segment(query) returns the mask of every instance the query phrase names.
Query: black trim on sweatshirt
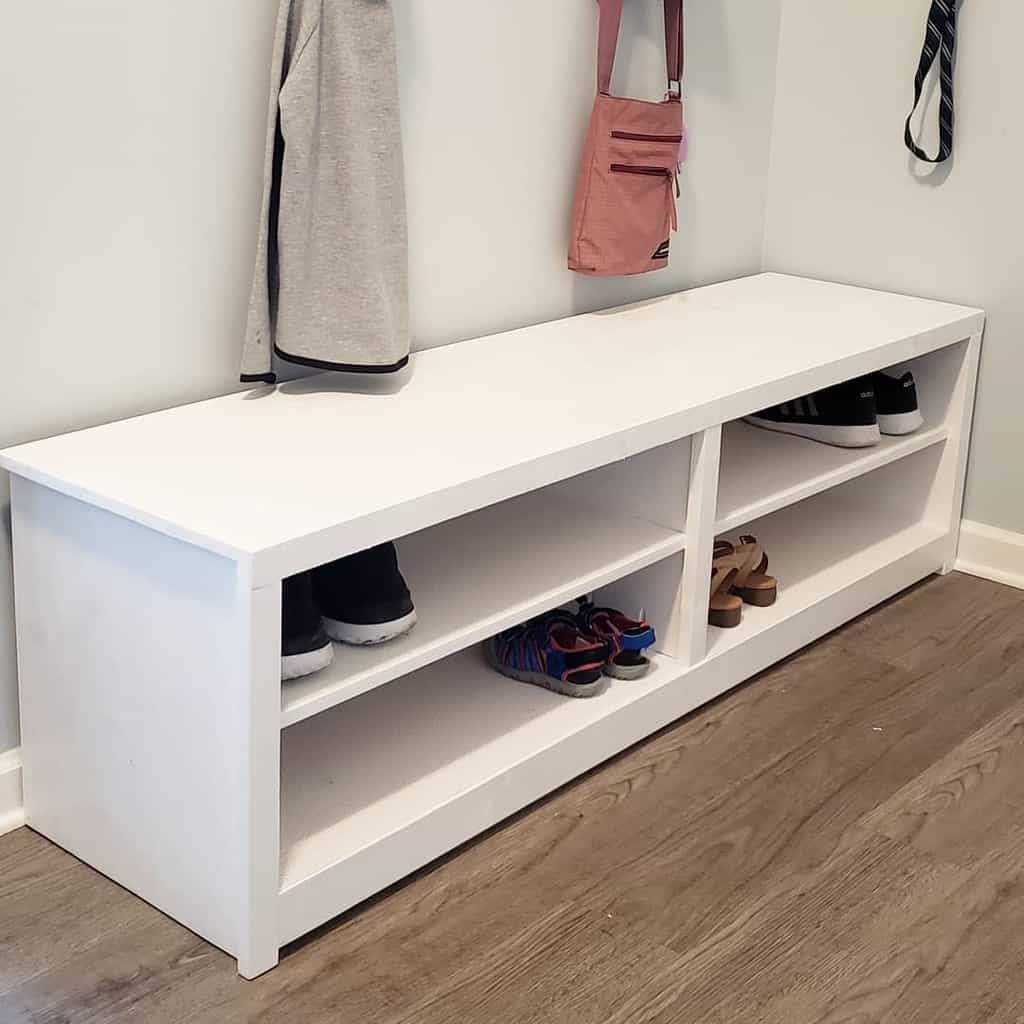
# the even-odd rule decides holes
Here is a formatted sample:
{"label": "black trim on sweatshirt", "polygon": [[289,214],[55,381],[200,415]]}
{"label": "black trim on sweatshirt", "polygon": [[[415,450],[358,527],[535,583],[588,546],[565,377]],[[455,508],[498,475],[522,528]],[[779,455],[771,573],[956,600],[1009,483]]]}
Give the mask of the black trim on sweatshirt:
{"label": "black trim on sweatshirt", "polygon": [[281,350],[275,343],[273,352],[281,359],[287,362],[317,369],[340,372],[375,374],[385,374],[397,372],[406,366],[409,361],[409,354],[393,364],[376,365],[336,363],[288,354]]}

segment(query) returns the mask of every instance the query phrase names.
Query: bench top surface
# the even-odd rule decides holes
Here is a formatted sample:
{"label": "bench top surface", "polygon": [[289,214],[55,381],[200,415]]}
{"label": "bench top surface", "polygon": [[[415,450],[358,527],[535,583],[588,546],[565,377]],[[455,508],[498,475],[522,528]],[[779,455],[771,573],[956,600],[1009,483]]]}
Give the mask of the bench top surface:
{"label": "bench top surface", "polygon": [[[415,354],[401,380],[372,378],[355,393],[349,380],[327,374],[214,399],[18,446],[0,454],[0,464],[13,473],[234,559],[258,556],[316,534],[362,523],[390,511],[382,526],[397,535],[819,388],[879,366],[881,356],[900,360],[965,338],[981,329],[983,314],[976,309],[782,275],[763,274],[597,313],[586,314]],[[355,546],[384,538],[363,530]]]}

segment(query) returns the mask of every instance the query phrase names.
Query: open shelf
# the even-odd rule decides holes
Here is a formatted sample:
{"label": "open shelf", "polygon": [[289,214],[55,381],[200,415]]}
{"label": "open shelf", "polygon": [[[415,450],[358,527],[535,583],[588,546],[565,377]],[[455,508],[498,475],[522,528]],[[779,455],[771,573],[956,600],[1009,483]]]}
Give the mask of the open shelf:
{"label": "open shelf", "polygon": [[335,663],[320,673],[282,685],[282,727],[286,727],[451,654],[519,622],[684,550],[684,534],[634,517],[610,513],[569,499],[565,494],[546,489],[495,505],[399,540],[400,562],[417,607],[418,624],[408,636],[378,647],[335,646]]}
{"label": "open shelf", "polygon": [[709,626],[708,658],[720,656],[882,570],[947,537],[950,527],[928,519],[928,503],[941,449],[932,449],[920,452],[871,475],[851,481],[751,523],[749,529],[763,545],[769,557],[769,573],[779,578],[778,602],[767,608],[744,606],[742,624],[729,630]]}
{"label": "open shelf", "polygon": [[[496,782],[506,791],[515,782],[502,776],[680,677],[682,668],[665,656],[654,656],[652,670],[642,681],[612,681],[608,691],[596,699],[576,700],[504,677],[488,666],[477,646],[298,725],[282,734],[281,889],[288,890],[332,865],[352,858],[421,819]],[[562,759],[558,767],[572,773],[571,758]],[[523,805],[540,794],[524,794]]]}
{"label": "open shelf", "polygon": [[806,439],[755,427],[736,420],[723,427],[717,532],[724,533],[792,504],[944,441],[948,438],[948,430],[943,424],[903,437],[884,437],[879,445],[864,449],[846,449],[813,442]]}
{"label": "open shelf", "polygon": [[850,586],[944,538],[948,534],[944,528],[925,523],[906,528],[867,545],[856,552],[826,566],[800,557],[799,537],[788,537],[784,531],[778,533],[759,522],[758,536],[785,567],[785,575],[781,578],[778,602],[769,608],[744,607],[743,622],[734,629],[709,628],[708,657],[715,657],[742,645],[747,641]]}

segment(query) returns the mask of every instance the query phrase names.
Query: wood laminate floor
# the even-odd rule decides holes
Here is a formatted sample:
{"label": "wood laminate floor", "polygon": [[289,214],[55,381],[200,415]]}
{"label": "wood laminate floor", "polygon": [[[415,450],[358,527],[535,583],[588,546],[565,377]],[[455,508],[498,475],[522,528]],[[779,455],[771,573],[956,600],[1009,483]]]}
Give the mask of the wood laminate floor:
{"label": "wood laminate floor", "polygon": [[687,1024],[818,1024],[1024,1022],[1024,593],[955,574],[918,587],[591,773],[408,881],[289,949],[279,968],[253,983],[237,979],[234,961],[25,828],[0,839],[0,1022],[116,1022],[431,1024],[683,1022]]}

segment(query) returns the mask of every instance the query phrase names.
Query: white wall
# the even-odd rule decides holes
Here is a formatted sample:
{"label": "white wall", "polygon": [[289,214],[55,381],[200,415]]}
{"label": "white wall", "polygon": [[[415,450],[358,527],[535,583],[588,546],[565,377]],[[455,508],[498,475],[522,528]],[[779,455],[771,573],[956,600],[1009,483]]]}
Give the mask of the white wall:
{"label": "white wall", "polygon": [[[958,137],[954,163],[933,173],[911,159],[902,142],[903,122],[912,101],[913,77],[923,39],[929,0],[861,0],[857,3],[783,0],[765,254],[767,267],[979,305],[988,311],[966,510],[969,519],[1024,533],[1024,476],[1019,467],[1021,382],[1024,378],[1024,289],[1021,285],[1024,214],[1021,192],[1024,139],[1015,107],[1024,85],[1019,43],[1024,36],[1024,6],[1014,0],[963,0],[957,73]],[[934,151],[934,129],[927,150]]]}
{"label": "white wall", "polygon": [[[0,446],[228,391],[235,387],[259,197],[269,54],[277,0],[92,0],[13,4],[0,34],[0,93],[4,98],[4,158],[0,163],[4,242],[0,256],[0,333],[4,363],[0,384]],[[670,271],[631,280],[583,280],[565,270],[568,214],[593,86],[596,6],[592,0],[393,0],[399,32],[410,217],[413,333],[421,348],[760,269],[779,0],[722,0],[690,5],[688,91],[693,144]],[[630,0],[618,85],[658,98],[664,89],[660,0]],[[16,691],[8,542],[0,536],[0,751],[17,744]]]}

